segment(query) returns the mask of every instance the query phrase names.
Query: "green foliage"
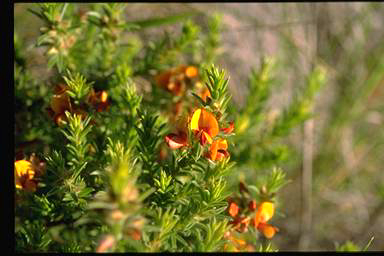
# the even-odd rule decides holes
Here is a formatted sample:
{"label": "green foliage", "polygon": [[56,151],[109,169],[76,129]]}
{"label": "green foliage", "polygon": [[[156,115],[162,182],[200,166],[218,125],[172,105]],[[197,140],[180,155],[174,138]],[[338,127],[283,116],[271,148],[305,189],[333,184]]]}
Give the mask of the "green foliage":
{"label": "green foliage", "polygon": [[360,248],[352,242],[350,241],[348,241],[343,244],[337,247],[336,250],[340,252],[353,252],[360,251]]}
{"label": "green foliage", "polygon": [[325,69],[320,67],[316,67],[309,76],[307,82],[307,87],[302,91],[300,95],[296,96],[291,104],[283,113],[280,118],[277,119],[275,124],[271,130],[271,136],[276,137],[284,135],[293,127],[307,119],[310,115],[314,96],[325,83]]}
{"label": "green foliage", "polygon": [[363,249],[354,243],[355,242],[349,241],[349,240],[344,243],[340,245],[336,244],[336,251],[341,252],[352,252],[363,251],[367,251],[374,239],[374,237],[371,237],[371,238]]}
{"label": "green foliage", "polygon": [[227,106],[231,98],[228,92],[228,86],[229,78],[225,78],[226,75],[224,70],[220,70],[216,68],[213,64],[206,72],[206,76],[208,81],[210,81],[205,84],[209,91],[211,96],[207,96],[207,103],[202,98],[195,94],[192,94],[199,100],[200,104],[214,112],[220,113],[221,118],[224,118]]}
{"label": "green foliage", "polygon": [[85,77],[81,76],[78,72],[74,75],[71,74],[70,71],[66,71],[68,72],[68,77],[64,76],[63,77],[65,81],[69,88],[68,93],[70,97],[74,98],[78,102],[84,99],[87,94],[88,94],[91,87],[89,86],[92,84],[87,84],[86,81]]}

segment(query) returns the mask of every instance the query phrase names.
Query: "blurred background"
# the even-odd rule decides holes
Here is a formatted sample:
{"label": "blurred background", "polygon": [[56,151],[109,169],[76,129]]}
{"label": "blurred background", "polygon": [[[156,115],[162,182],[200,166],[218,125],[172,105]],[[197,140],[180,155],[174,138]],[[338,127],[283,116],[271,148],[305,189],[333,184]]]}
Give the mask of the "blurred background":
{"label": "blurred background", "polygon": [[[371,3],[197,3],[157,4],[141,3],[127,4],[126,19],[133,20],[167,16],[192,11],[210,14],[217,12],[222,15],[221,52],[217,65],[227,70],[230,77],[231,92],[235,103],[241,106],[247,93],[248,77],[252,67],[258,67],[262,56],[271,56],[277,60],[276,78],[279,85],[268,105],[278,108],[289,103],[293,91],[304,83],[304,79],[316,62],[322,65],[327,69],[327,83],[316,99],[313,118],[294,130],[285,141],[296,154],[282,166],[291,182],[280,191],[279,217],[274,222],[281,230],[272,241],[280,251],[299,250],[335,250],[342,245],[363,248],[374,238],[368,250],[384,250],[384,32],[384,3]],[[27,66],[34,76],[43,81],[49,77],[43,49],[34,47],[42,21],[26,10],[33,4],[14,4],[14,31],[27,47],[28,61]],[[145,29],[140,36],[145,39],[155,37],[165,30],[174,31],[180,25],[165,25],[158,29]],[[194,17],[196,23],[204,27],[204,20]]]}

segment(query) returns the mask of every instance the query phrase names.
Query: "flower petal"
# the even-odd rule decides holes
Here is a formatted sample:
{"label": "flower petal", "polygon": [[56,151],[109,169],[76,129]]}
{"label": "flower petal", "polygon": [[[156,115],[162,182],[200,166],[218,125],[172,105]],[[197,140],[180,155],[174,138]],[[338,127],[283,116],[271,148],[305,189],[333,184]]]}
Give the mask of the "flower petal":
{"label": "flower petal", "polygon": [[160,86],[160,87],[167,88],[168,84],[170,81],[170,80],[172,73],[171,71],[166,71],[166,72],[158,74],[155,78],[156,84]]}
{"label": "flower petal", "polygon": [[187,145],[187,137],[185,133],[176,134],[172,133],[166,136],[165,137],[165,141],[168,146],[172,149],[177,149]]}
{"label": "flower petal", "polygon": [[239,208],[236,203],[232,202],[231,202],[228,209],[228,214],[229,212],[230,216],[234,217],[238,214],[239,210]]}
{"label": "flower petal", "polygon": [[271,202],[264,202],[260,204],[259,210],[260,222],[266,222],[271,219],[274,214],[274,204]]}
{"label": "flower petal", "polygon": [[234,121],[230,122],[229,127],[225,128],[223,128],[220,130],[227,134],[229,134],[233,132],[234,130],[234,122],[232,122]]}
{"label": "flower petal", "polygon": [[35,175],[35,171],[32,164],[28,161],[24,160],[19,160],[14,163],[15,184],[16,188],[19,189],[25,189],[29,191],[35,191],[36,189],[37,184],[36,183],[33,179]]}
{"label": "flower petal", "polygon": [[186,68],[185,73],[188,78],[196,77],[198,73],[198,72],[197,68],[193,66],[190,66]]}
{"label": "flower petal", "polygon": [[206,145],[204,144],[208,142],[210,144],[212,143],[212,139],[209,134],[204,131],[203,130],[200,137],[200,141],[201,145]]}
{"label": "flower petal", "polygon": [[203,88],[205,89],[201,92],[199,96],[201,97],[204,102],[207,102],[207,97],[211,97],[211,96],[210,92],[208,88]]}
{"label": "flower petal", "polygon": [[260,223],[258,226],[258,230],[262,232],[266,238],[271,239],[275,234],[278,230],[277,228],[269,224],[264,223]]}
{"label": "flower petal", "polygon": [[16,174],[19,177],[26,176],[30,179],[34,178],[35,172],[32,165],[29,161],[23,160],[18,160],[20,161],[16,161],[14,165],[15,166]]}
{"label": "flower petal", "polygon": [[50,104],[51,108],[55,113],[56,114],[62,113],[66,110],[71,110],[71,105],[69,96],[64,92],[64,93],[56,95],[53,95],[53,97]]}
{"label": "flower petal", "polygon": [[213,141],[211,147],[210,146],[209,158],[214,161],[217,160],[219,160],[228,156],[229,156],[229,154],[226,150],[228,146],[227,143],[228,142],[224,139],[220,139]]}
{"label": "flower petal", "polygon": [[252,200],[250,201],[248,207],[249,205],[249,210],[251,211],[255,211],[256,209],[256,200]]}
{"label": "flower petal", "polygon": [[216,136],[219,132],[219,127],[218,122],[213,114],[203,109],[201,109],[201,114],[199,119],[199,123],[198,125],[200,130],[203,130],[207,132],[212,138]]}
{"label": "flower petal", "polygon": [[193,114],[191,119],[190,126],[191,130],[195,131],[199,131],[199,121],[202,109],[197,109]]}

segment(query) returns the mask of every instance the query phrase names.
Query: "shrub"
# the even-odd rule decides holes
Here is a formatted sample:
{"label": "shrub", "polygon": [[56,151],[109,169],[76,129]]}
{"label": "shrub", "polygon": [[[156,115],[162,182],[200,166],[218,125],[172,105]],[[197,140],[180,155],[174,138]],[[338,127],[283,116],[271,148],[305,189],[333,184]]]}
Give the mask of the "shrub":
{"label": "shrub", "polygon": [[[208,29],[198,25],[193,21],[193,13],[148,20],[127,21],[123,11],[127,4],[89,4],[85,10],[74,4],[38,4],[29,10],[44,22],[35,48],[44,50],[50,72],[48,81],[43,81],[31,73],[26,66],[25,46],[15,32],[15,143],[15,230],[16,252],[87,252],[168,251],[172,252],[211,251],[272,251],[277,250],[270,241],[280,231],[273,223],[283,209],[279,208],[278,192],[288,181],[285,173],[279,166],[290,154],[282,139],[311,115],[311,107],[316,93],[325,82],[325,70],[318,65],[308,76],[307,84],[286,108],[277,114],[266,105],[275,84],[274,75],[275,60],[270,57],[263,59],[260,66],[253,69],[249,76],[247,99],[244,106],[237,106],[231,99],[229,74],[216,65],[220,44],[220,16],[204,17],[208,19]],[[141,30],[151,27],[155,28],[168,23],[181,23],[181,30],[172,34],[166,33],[149,41],[142,40],[138,35]],[[243,169],[250,173],[239,180],[238,175]]]}

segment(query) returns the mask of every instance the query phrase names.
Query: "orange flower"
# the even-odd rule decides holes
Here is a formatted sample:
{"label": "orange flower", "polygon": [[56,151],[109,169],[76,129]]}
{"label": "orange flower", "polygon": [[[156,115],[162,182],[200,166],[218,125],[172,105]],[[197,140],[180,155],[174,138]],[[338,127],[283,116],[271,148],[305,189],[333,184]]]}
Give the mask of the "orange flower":
{"label": "orange flower", "polygon": [[127,232],[126,230],[126,234],[134,240],[136,240],[136,241],[141,239],[141,233],[138,229],[134,228],[131,229],[130,228]]}
{"label": "orange flower", "polygon": [[204,110],[206,109],[200,108],[202,109],[197,109],[193,114],[191,119],[190,126],[191,129],[200,140],[200,142],[203,146],[207,141],[211,144],[213,139],[211,139],[217,135],[219,131],[219,127],[218,122],[215,117],[211,112]]}
{"label": "orange flower", "polygon": [[103,90],[103,91],[96,92],[92,89],[89,94],[88,99],[89,103],[95,107],[98,113],[108,109],[109,105],[110,105],[108,101],[107,102],[108,97],[108,93],[107,92]]}
{"label": "orange flower", "polygon": [[222,131],[227,134],[229,134],[233,132],[234,130],[234,122],[230,122],[229,125],[229,127],[225,128],[221,128],[221,132]]}
{"label": "orange flower", "polygon": [[256,228],[258,227],[259,223],[265,223],[272,218],[272,217],[274,213],[274,204],[271,202],[263,202],[259,207],[255,216],[253,220],[252,221],[252,225]]}
{"label": "orange flower", "polygon": [[34,179],[36,173],[34,167],[31,162],[24,160],[19,160],[14,163],[14,165],[15,185],[17,189],[24,189],[24,190],[33,192],[36,191],[37,183]]}
{"label": "orange flower", "polygon": [[209,152],[208,157],[209,158],[214,161],[217,160],[219,161],[220,160],[229,156],[229,154],[227,150],[228,146],[227,144],[227,140],[223,139],[219,139],[212,142]]}
{"label": "orange flower", "polygon": [[56,124],[61,125],[62,121],[66,121],[67,119],[66,115],[65,114],[66,111],[80,115],[83,119],[87,116],[87,113],[83,110],[79,108],[76,108],[72,107],[71,101],[69,96],[66,92],[68,89],[68,87],[64,85],[60,84],[54,88],[55,93],[53,96],[50,104],[50,108],[47,109],[49,114]]}
{"label": "orange flower", "polygon": [[210,92],[208,88],[203,88],[205,89],[201,92],[199,96],[201,97],[204,102],[207,102],[207,97],[211,97],[211,96]]}
{"label": "orange flower", "polygon": [[188,81],[188,79],[192,79],[198,75],[198,71],[196,67],[192,66],[188,66],[182,65],[178,67],[164,72],[159,74],[155,77],[156,84],[162,88],[176,95],[180,95],[184,93],[186,85]]}
{"label": "orange flower", "polygon": [[72,111],[72,107],[69,95],[66,92],[68,88],[63,85],[59,85],[55,87],[55,93],[52,98],[50,105],[50,109],[48,109],[51,116],[54,120],[56,124],[60,124],[62,120],[66,120],[65,111],[73,112]]}
{"label": "orange flower", "polygon": [[238,214],[239,210],[239,208],[237,204],[233,202],[232,201],[229,205],[228,211],[230,215],[230,216],[234,217]]}
{"label": "orange flower", "polygon": [[172,133],[166,136],[165,137],[165,141],[168,146],[172,149],[178,149],[188,144],[187,139],[187,134],[183,132],[179,132],[178,134]]}
{"label": "orange flower", "polygon": [[156,76],[155,75],[155,80],[158,86],[162,87],[162,88],[166,89],[168,88],[168,84],[172,75],[172,71],[167,71],[162,73],[161,73]]}
{"label": "orange flower", "polygon": [[188,66],[185,70],[185,74],[188,78],[192,78],[197,76],[198,74],[198,69],[196,67],[192,66]]}
{"label": "orange flower", "polygon": [[258,230],[264,234],[264,236],[270,239],[275,235],[275,233],[279,231],[279,229],[278,228],[273,226],[269,224],[263,223],[259,223],[259,225],[257,227]]}
{"label": "orange flower", "polygon": [[228,242],[230,243],[225,243],[223,248],[225,252],[226,251],[230,251],[237,252],[246,248],[247,246],[246,242],[245,240],[236,238],[230,231],[228,231],[224,234],[223,238],[230,241]]}

